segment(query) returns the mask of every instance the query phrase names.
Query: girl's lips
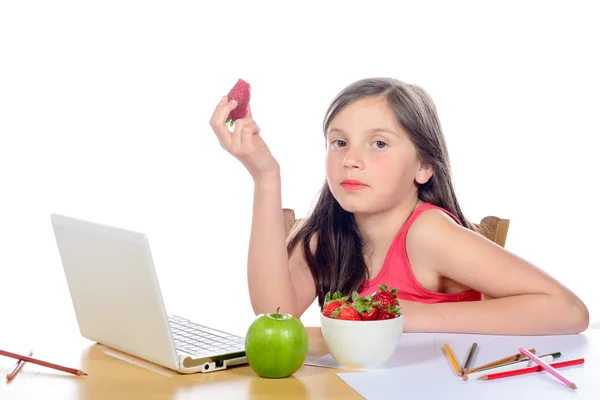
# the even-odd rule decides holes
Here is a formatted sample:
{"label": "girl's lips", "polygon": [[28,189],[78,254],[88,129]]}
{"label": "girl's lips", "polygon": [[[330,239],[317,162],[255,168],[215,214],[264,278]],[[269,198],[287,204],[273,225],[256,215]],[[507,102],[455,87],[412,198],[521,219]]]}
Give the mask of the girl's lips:
{"label": "girl's lips", "polygon": [[342,181],[342,185],[346,190],[350,191],[354,191],[363,189],[367,187],[367,185],[363,183],[356,181],[344,181],[343,183]]}
{"label": "girl's lips", "polygon": [[363,185],[365,186],[367,185],[358,180],[352,179],[346,179],[342,181],[342,185],[347,184]]}

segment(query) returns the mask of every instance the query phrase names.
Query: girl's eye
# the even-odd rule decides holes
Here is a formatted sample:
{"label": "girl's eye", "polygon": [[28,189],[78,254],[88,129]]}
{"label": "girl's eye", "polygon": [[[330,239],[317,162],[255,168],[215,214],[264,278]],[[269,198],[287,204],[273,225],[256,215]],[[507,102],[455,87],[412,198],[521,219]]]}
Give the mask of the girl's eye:
{"label": "girl's eye", "polygon": [[373,145],[379,149],[382,149],[386,147],[388,145],[385,142],[381,141],[376,141],[372,143],[374,144]]}
{"label": "girl's eye", "polygon": [[332,146],[335,147],[344,147],[346,144],[347,143],[342,140],[337,139],[332,141]]}

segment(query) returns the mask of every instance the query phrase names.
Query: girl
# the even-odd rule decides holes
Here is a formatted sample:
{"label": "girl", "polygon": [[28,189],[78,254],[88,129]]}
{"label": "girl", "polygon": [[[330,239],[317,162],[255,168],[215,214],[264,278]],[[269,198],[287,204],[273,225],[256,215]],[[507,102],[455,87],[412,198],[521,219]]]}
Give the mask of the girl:
{"label": "girl", "polygon": [[[373,292],[381,282],[397,288],[406,332],[440,332],[529,335],[578,333],[587,329],[589,317],[587,308],[575,294],[538,268],[485,238],[465,217],[457,201],[452,182],[448,153],[435,106],[426,92],[419,87],[389,78],[362,79],[343,89],[332,102],[325,116],[323,127],[327,145],[326,180],[316,206],[301,228],[294,233],[286,245],[281,199],[281,185],[279,165],[260,136],[260,131],[249,110],[245,118],[237,121],[231,133],[225,121],[238,104],[224,97],[218,104],[210,122],[222,146],[245,165],[254,180],[254,203],[248,259],[248,281],[251,303],[256,314],[280,310],[300,317],[317,296],[322,307],[325,292],[339,290],[346,295],[357,289],[362,296]],[[482,292],[494,299],[482,301]]]}

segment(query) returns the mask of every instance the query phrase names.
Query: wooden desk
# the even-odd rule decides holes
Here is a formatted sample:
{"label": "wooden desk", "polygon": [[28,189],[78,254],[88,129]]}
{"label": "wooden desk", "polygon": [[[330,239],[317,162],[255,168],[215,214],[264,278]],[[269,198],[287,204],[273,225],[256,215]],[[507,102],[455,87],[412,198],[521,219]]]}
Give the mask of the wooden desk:
{"label": "wooden desk", "polygon": [[[109,399],[114,400],[145,399],[149,400],[168,399],[202,399],[206,398],[223,400],[234,399],[302,399],[307,398],[330,399],[362,399],[358,394],[334,374],[340,370],[308,366],[303,366],[292,377],[280,379],[260,379],[248,365],[206,374],[202,373],[183,375],[167,369],[79,337],[47,340],[42,347],[34,348],[34,357],[83,370],[90,375],[79,377],[27,363],[12,382],[0,382],[0,399],[89,400]],[[317,357],[327,353],[319,328],[308,327],[310,344],[308,357]],[[0,373],[4,377],[16,360],[0,357]],[[28,349],[7,348],[3,342],[0,348],[23,354]]]}

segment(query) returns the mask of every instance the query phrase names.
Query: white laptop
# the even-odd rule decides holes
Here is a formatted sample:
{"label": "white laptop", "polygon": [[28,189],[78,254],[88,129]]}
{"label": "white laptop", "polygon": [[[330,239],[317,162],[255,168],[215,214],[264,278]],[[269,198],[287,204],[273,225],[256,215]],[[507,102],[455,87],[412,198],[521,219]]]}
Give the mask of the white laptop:
{"label": "white laptop", "polygon": [[148,240],[145,234],[91,222],[52,213],[51,221],[81,335],[86,338],[182,373],[209,372],[247,363],[245,355],[245,338],[198,324],[187,319],[167,314],[158,281]]}

